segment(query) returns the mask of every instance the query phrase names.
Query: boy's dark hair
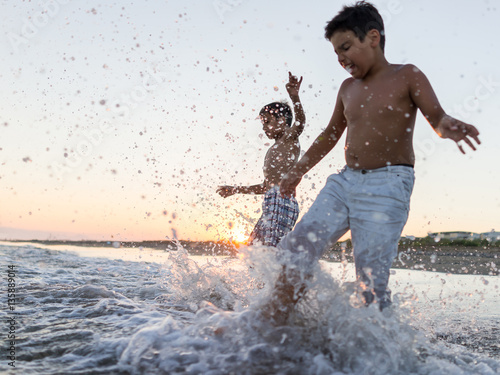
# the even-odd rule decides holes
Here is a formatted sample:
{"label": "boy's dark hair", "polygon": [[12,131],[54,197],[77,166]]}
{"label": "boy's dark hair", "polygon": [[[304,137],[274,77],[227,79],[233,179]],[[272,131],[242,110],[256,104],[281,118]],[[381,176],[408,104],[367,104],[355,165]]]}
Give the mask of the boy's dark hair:
{"label": "boy's dark hair", "polygon": [[385,37],[384,24],[381,16],[376,8],[372,4],[365,1],[358,1],[352,6],[344,6],[342,10],[329,22],[325,28],[325,38],[329,41],[336,31],[353,31],[362,42],[369,31],[373,29],[378,30],[381,36],[380,43],[381,50],[384,51],[385,43]]}
{"label": "boy's dark hair", "polygon": [[265,105],[261,110],[259,115],[263,115],[266,112],[270,114],[277,119],[280,116],[285,116],[286,124],[289,128],[292,124],[293,118],[293,114],[291,108],[287,103],[279,102],[275,102]]}

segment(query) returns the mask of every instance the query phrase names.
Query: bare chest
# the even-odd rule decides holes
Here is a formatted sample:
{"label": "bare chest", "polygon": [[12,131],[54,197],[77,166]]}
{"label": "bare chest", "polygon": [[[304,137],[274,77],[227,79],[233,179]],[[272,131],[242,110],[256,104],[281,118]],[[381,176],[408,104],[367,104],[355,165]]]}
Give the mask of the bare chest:
{"label": "bare chest", "polygon": [[277,142],[267,151],[263,168],[265,177],[273,177],[280,178],[297,162],[300,151],[300,145],[298,141],[292,141],[290,142]]}
{"label": "bare chest", "polygon": [[392,80],[388,80],[369,85],[364,85],[360,83],[353,84],[343,95],[344,113],[348,126],[358,124],[375,124],[378,122],[388,123],[386,121],[397,122],[401,119],[409,118],[414,110],[406,84]]}

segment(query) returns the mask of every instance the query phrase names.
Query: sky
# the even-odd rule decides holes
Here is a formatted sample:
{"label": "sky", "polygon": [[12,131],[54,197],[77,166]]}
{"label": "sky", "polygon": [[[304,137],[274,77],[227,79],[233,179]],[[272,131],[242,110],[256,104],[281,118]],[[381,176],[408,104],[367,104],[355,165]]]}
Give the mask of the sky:
{"label": "sky", "polygon": [[[304,152],[329,122],[340,84],[349,76],[338,63],[332,45],[323,38],[325,24],[347,3],[339,1],[288,1],[280,0],[136,1],[44,0],[40,2],[2,1],[0,97],[0,239],[84,239],[134,241],[171,239],[198,240],[244,239],[260,215],[262,196],[239,195],[223,199],[214,192],[220,184],[250,185],[263,182],[262,164],[270,142],[264,135],[257,115],[262,105],[287,98],[285,86],[289,71],[303,79],[300,95],[308,120],[300,141]],[[443,1],[373,0],[384,19],[386,31],[386,57],[390,63],[413,63],[427,75],[446,113],[478,127],[482,144],[477,151],[462,155],[453,141],[440,139],[420,113],[417,119],[414,141],[416,157],[416,182],[411,201],[411,213],[402,235],[426,236],[428,232],[459,231],[484,232],[500,228],[499,120],[500,78],[500,43],[496,36],[500,13],[497,1]],[[344,137],[332,152],[307,174],[296,191],[302,213],[306,212],[329,175],[344,167]]]}

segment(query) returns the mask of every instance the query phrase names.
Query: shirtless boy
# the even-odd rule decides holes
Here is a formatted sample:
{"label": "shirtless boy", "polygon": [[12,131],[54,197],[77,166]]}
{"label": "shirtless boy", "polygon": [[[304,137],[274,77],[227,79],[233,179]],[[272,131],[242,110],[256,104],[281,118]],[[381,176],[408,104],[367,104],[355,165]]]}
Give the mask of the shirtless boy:
{"label": "shirtless boy", "polygon": [[268,104],[261,109],[260,117],[266,137],[275,141],[268,151],[265,157],[263,170],[264,174],[264,182],[258,185],[246,186],[219,186],[216,191],[225,198],[237,193],[246,194],[265,194],[264,201],[262,207],[262,215],[251,234],[247,244],[254,244],[258,243],[268,246],[275,246],[285,234],[292,230],[298,217],[299,211],[298,203],[293,195],[288,197],[280,195],[279,184],[282,178],[298,160],[300,151],[299,137],[305,126],[305,115],[299,97],[299,93],[302,77],[299,80],[289,72],[289,81],[286,88],[292,101],[295,114],[294,123],[291,109],[286,103],[276,102]]}
{"label": "shirtless boy", "polygon": [[413,167],[415,159],[412,141],[416,116],[418,108],[439,136],[456,142],[461,152],[465,153],[460,140],[475,150],[472,139],[479,144],[478,132],[475,127],[447,115],[442,108],[426,76],[416,67],[409,64],[401,65],[389,63],[384,56],[384,28],[382,19],[375,7],[365,2],[359,2],[351,7],[346,7],[325,27],[325,37],[332,43],[340,65],[352,75],[341,84],[331,120],[326,128],[317,138],[298,163],[294,165],[281,181],[280,190],[283,195],[293,195],[302,177],[332,150],[346,130],[345,150],[346,166],[337,174],[331,175],[311,207],[292,232],[285,236],[278,246],[288,257],[285,270],[276,283],[268,313],[277,321],[284,321],[291,308],[303,295],[305,288],[304,278],[310,277],[314,265],[325,251],[350,229],[351,233],[357,278],[362,289],[365,305],[376,302],[381,310],[392,304],[388,287],[389,271],[397,252],[398,241],[408,217],[410,198],[414,183]]}

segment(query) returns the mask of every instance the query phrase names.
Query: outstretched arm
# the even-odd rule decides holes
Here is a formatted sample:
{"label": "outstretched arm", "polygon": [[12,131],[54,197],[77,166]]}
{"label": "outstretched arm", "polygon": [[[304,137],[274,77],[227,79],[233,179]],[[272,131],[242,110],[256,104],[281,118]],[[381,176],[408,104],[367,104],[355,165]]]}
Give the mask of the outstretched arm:
{"label": "outstretched arm", "polygon": [[289,81],[286,85],[286,88],[292,102],[295,120],[289,130],[289,135],[295,138],[298,138],[304,129],[306,119],[305,115],[299,96],[299,92],[303,77],[301,77],[299,81],[295,75],[294,77],[290,71],[289,74]]}
{"label": "outstretched arm", "polygon": [[232,186],[224,185],[217,188],[216,192],[224,198],[231,196],[238,193],[243,194],[264,194],[266,191],[265,183],[249,186]]}
{"label": "outstretched arm", "polygon": [[340,94],[339,94],[332,118],[326,128],[316,139],[304,155],[291,169],[282,179],[280,185],[280,192],[282,196],[288,196],[295,195],[295,191],[303,176],[328,154],[337,143],[346,128],[347,124],[344,114],[344,108]]}
{"label": "outstretched arm", "polygon": [[460,151],[465,154],[463,147],[459,142],[464,141],[473,150],[477,150],[471,140],[472,138],[477,144],[481,144],[478,137],[479,131],[473,125],[467,124],[446,114],[442,108],[430,83],[427,78],[419,69],[412,65],[409,65],[405,67],[410,78],[410,95],[413,101],[420,110],[439,136],[442,138],[449,138],[456,142]]}

